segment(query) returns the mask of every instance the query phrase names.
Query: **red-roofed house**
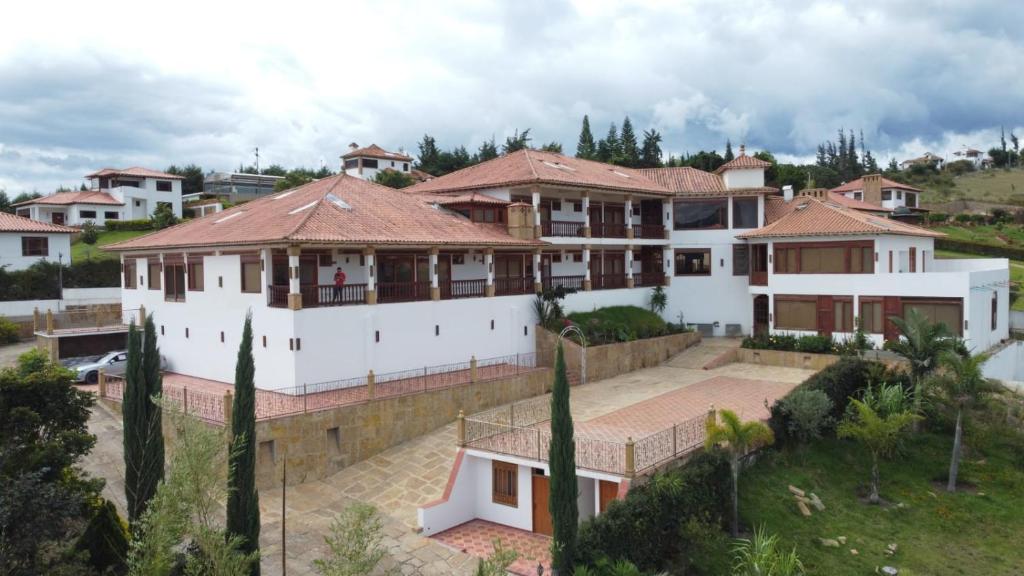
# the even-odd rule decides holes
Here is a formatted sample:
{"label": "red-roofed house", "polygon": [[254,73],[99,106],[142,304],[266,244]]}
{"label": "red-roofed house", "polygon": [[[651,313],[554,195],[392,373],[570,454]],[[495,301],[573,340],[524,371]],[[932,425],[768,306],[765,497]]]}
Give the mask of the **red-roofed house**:
{"label": "red-roofed house", "polygon": [[102,227],[109,220],[129,220],[149,218],[160,204],[169,204],[176,217],[182,216],[181,185],[182,177],[141,167],[122,169],[106,168],[85,176],[90,182],[90,190],[84,191],[60,192],[16,204],[17,215],[43,222],[48,222],[59,225],[80,226],[89,220]]}
{"label": "red-roofed house", "polygon": [[401,152],[390,152],[375,144],[361,148],[354,142],[349,145],[349,151],[341,157],[342,161],[342,168],[346,174],[368,180],[373,181],[379,171],[392,170],[412,176],[414,171],[412,167],[412,158]]}
{"label": "red-roofed house", "polygon": [[916,211],[922,211],[919,207],[921,190],[915,187],[890,180],[878,174],[865,176],[831,189],[832,194],[842,195],[852,200],[859,201],[892,211],[898,208],[905,208]]}
{"label": "red-roofed house", "polygon": [[0,267],[10,270],[19,270],[27,268],[41,260],[60,261],[67,263],[71,262],[70,238],[75,229],[54,224],[37,221],[11,214],[0,212]]}

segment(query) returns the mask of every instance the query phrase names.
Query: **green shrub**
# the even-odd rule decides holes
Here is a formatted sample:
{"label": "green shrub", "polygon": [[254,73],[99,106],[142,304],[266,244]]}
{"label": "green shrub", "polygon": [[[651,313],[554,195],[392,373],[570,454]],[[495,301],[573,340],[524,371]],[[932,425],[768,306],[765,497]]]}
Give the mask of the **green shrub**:
{"label": "green shrub", "polygon": [[105,224],[106,231],[149,231],[155,229],[153,221],[149,219],[139,219],[137,220],[107,220]]}
{"label": "green shrub", "polygon": [[178,223],[178,219],[175,215],[171,203],[159,203],[153,213],[151,219],[154,229],[163,229],[174,225]]}
{"label": "green shrub", "polygon": [[613,562],[627,560],[643,570],[656,570],[668,563],[686,557],[693,551],[694,543],[685,537],[684,527],[694,518],[719,528],[728,506],[730,476],[728,460],[720,450],[699,453],[683,467],[655,475],[648,483],[631,489],[624,501],[613,501],[605,512],[584,522],[580,527],[577,548],[579,554],[578,565],[595,566],[603,559]]}
{"label": "green shrub", "polygon": [[805,335],[799,337],[796,342],[796,351],[811,353],[831,353],[835,351],[835,346],[831,336],[823,335]]}
{"label": "green shrub", "polygon": [[[60,271],[61,265],[56,262],[42,260],[23,270],[11,271],[0,267],[0,301],[48,299],[55,299],[59,297]],[[63,287],[68,288],[116,287],[121,285],[119,260],[84,260],[63,267]]]}
{"label": "green shrub", "polygon": [[98,241],[99,236],[97,228],[94,222],[90,220],[85,222],[81,228],[81,232],[79,238],[84,244],[93,245]]}
{"label": "green shrub", "polygon": [[971,222],[972,219],[970,214],[966,213],[959,213],[954,218],[957,223],[965,224]]}
{"label": "green shrub", "polygon": [[834,353],[838,349],[830,336],[820,335],[810,335],[798,336],[782,334],[783,335],[763,335],[744,338],[741,344],[742,348],[787,351],[795,351],[811,353]]}
{"label": "green shrub", "polygon": [[786,419],[788,433],[798,441],[804,443],[821,437],[822,431],[832,423],[831,412],[833,403],[823,391],[819,390],[801,388],[794,391],[779,401],[780,410]]}
{"label": "green shrub", "polygon": [[1015,260],[1024,260],[1024,249],[1018,247],[1006,246],[999,246],[960,240],[955,240],[948,238],[936,238],[934,246],[936,250],[944,250],[982,255],[1000,258],[1007,258]]}
{"label": "green shrub", "polygon": [[8,344],[20,341],[20,329],[18,325],[5,317],[0,317],[0,344]]}
{"label": "green shrub", "polygon": [[95,510],[92,518],[75,544],[75,550],[88,552],[89,558],[89,563],[98,573],[103,574],[109,569],[114,574],[122,573],[126,567],[125,562],[129,550],[128,530],[126,524],[119,516],[113,503],[105,498]]}
{"label": "green shrub", "polygon": [[927,221],[934,224],[947,222],[949,219],[949,215],[945,213],[937,212],[927,214]]}
{"label": "green shrub", "polygon": [[590,312],[577,312],[569,314],[567,318],[584,332],[589,345],[596,345],[619,342],[623,342],[665,335],[669,333],[668,325],[660,316],[648,310],[634,306],[614,306],[597,309]]}

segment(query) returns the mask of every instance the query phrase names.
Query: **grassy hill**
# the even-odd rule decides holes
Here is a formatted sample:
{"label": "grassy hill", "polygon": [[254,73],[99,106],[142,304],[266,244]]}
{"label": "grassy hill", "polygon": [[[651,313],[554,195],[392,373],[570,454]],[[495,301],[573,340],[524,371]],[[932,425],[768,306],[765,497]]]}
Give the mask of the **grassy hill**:
{"label": "grassy hill", "polygon": [[72,244],[71,254],[73,262],[78,262],[89,259],[97,260],[110,259],[118,259],[119,255],[116,253],[108,252],[100,249],[101,246],[134,238],[146,234],[153,232],[151,231],[100,231],[98,241],[93,245],[89,245],[79,240]]}
{"label": "grassy hill", "polygon": [[929,178],[924,181],[912,184],[926,190],[921,202],[929,204],[946,202],[952,200],[963,199],[976,201],[1019,205],[1024,207],[1024,169],[1018,168],[1010,170],[994,169],[969,173],[953,177],[943,175]]}

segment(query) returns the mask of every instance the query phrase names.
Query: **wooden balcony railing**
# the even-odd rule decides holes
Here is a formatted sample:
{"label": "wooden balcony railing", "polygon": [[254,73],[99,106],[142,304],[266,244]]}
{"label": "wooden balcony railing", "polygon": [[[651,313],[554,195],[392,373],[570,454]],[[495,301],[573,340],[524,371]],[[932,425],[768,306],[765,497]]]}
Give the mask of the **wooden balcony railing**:
{"label": "wooden balcony railing", "polygon": [[428,300],[430,299],[430,281],[419,281],[417,282],[380,282],[377,286],[379,302],[402,302]]}
{"label": "wooden balcony railing", "polygon": [[503,278],[495,278],[495,291],[496,295],[512,295],[534,293],[533,278],[517,277],[505,277]]}
{"label": "wooden balcony railing", "polygon": [[626,227],[624,223],[591,223],[591,236],[597,238],[626,238]]}
{"label": "wooden balcony railing", "polygon": [[287,296],[289,292],[289,286],[274,285],[270,285],[267,292],[268,298],[268,305],[272,307],[287,307]]}
{"label": "wooden balcony railing", "polygon": [[663,273],[655,273],[647,272],[647,273],[634,274],[634,285],[637,287],[651,287],[659,285],[663,283],[664,277]]}
{"label": "wooden balcony railing", "polygon": [[643,239],[665,239],[665,229],[663,225],[659,224],[634,224],[633,228],[634,232],[634,238]]}
{"label": "wooden balcony railing", "polygon": [[453,299],[475,297],[482,297],[485,295],[486,279],[468,279],[466,280],[454,280],[446,282],[441,282],[441,299]]}
{"label": "wooden balcony railing", "polygon": [[[334,285],[304,285],[300,286],[303,308],[349,305],[365,303],[365,296],[366,284],[346,284],[337,289]],[[270,285],[268,289],[268,305],[272,307],[287,307],[289,287],[281,285]]]}
{"label": "wooden balcony railing", "polygon": [[622,274],[614,274],[592,275],[592,289],[609,289],[624,288],[626,285],[626,277],[624,273]]}
{"label": "wooden balcony railing", "polygon": [[767,271],[751,271],[749,278],[749,284],[757,286],[767,286]]}
{"label": "wooden balcony railing", "polygon": [[542,236],[567,237],[582,237],[583,233],[584,221],[564,221],[550,220],[541,222],[542,230]]}
{"label": "wooden balcony railing", "polygon": [[572,276],[558,276],[542,277],[542,285],[546,288],[552,288],[561,286],[567,289],[582,290],[583,288],[584,275],[574,275]]}

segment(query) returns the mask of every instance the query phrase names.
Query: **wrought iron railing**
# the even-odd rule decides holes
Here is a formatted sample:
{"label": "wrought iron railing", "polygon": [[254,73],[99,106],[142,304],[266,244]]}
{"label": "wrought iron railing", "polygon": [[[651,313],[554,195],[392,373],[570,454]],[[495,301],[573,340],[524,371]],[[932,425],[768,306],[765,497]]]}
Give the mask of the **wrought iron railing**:
{"label": "wrought iron railing", "polygon": [[653,287],[662,284],[664,280],[664,275],[660,273],[654,273],[648,272],[634,275],[635,286],[640,287]]}

